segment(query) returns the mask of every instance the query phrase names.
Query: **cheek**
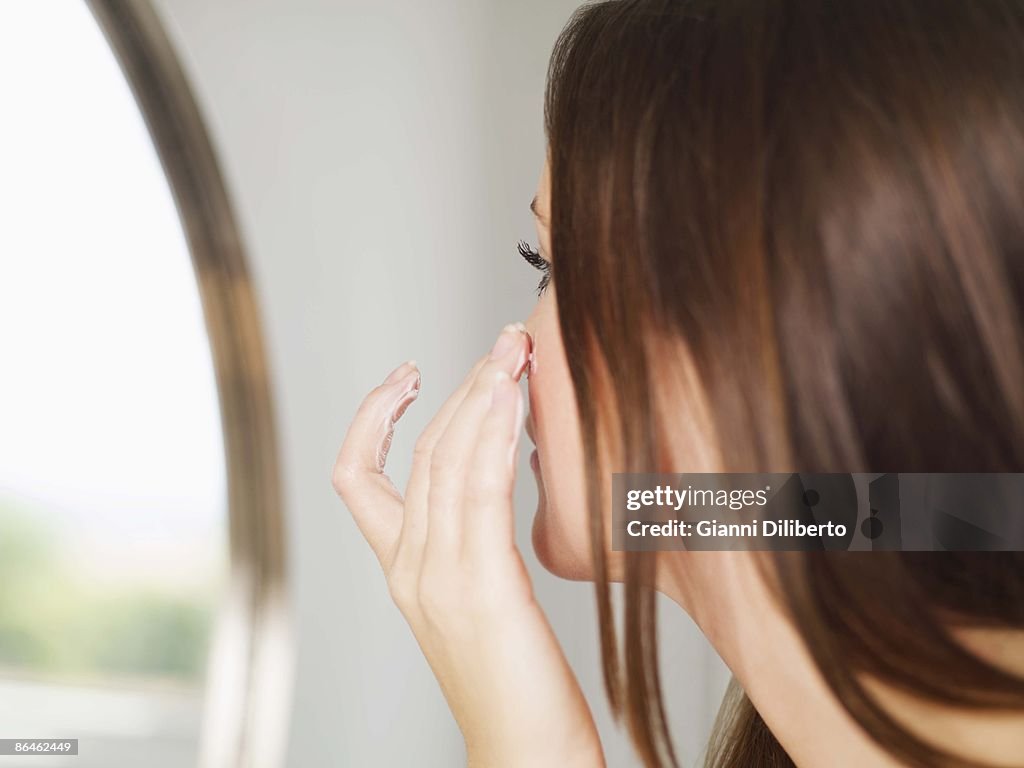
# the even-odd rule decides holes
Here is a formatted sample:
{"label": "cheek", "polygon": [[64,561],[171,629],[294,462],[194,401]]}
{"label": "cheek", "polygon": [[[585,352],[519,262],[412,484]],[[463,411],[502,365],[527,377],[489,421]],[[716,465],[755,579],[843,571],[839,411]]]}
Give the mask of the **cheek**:
{"label": "cheek", "polygon": [[552,573],[564,578],[585,580],[592,577],[582,449],[573,389],[550,296],[545,296],[527,323],[535,342],[535,369],[529,380],[529,399],[540,464],[538,483],[538,510],[533,526],[533,544],[539,560]]}

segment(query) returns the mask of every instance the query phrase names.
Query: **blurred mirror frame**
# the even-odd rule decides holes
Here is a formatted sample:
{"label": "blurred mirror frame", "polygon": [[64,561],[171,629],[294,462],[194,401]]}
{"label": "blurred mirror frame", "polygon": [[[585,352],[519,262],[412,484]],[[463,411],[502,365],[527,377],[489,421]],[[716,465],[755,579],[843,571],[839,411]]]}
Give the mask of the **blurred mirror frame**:
{"label": "blurred mirror frame", "polygon": [[147,0],[86,0],[116,57],[139,106],[171,189],[194,267],[213,358],[226,455],[230,574],[209,655],[204,718],[200,739],[199,764],[205,768],[284,765],[291,700],[292,642],[288,599],[281,482],[268,368],[258,311],[241,238],[212,144],[183,70],[157,15]]}

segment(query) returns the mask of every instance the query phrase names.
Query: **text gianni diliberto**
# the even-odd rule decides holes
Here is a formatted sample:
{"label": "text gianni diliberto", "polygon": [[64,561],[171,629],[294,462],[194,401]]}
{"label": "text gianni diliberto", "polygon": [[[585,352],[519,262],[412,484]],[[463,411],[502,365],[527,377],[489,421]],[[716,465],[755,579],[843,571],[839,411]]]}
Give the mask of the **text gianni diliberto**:
{"label": "text gianni diliberto", "polygon": [[[673,519],[659,521],[629,520],[624,527],[628,537],[735,538],[807,537],[812,538],[833,537],[843,539],[847,534],[847,526],[831,521],[823,523],[808,523],[799,519],[759,519],[755,517],[741,522],[720,520],[701,516],[693,520]],[[652,488],[627,490],[625,508],[633,513],[647,508],[679,512],[685,510],[691,515],[695,510],[714,511],[750,512],[768,504],[771,485],[756,489],[716,489],[687,487],[681,490],[668,485],[659,485]]]}

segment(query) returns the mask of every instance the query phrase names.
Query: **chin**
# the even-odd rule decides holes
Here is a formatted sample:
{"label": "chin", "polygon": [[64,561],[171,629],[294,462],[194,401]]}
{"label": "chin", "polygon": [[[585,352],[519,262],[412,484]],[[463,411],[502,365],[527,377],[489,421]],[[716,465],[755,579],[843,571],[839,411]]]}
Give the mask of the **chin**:
{"label": "chin", "polygon": [[541,565],[552,574],[560,578],[577,581],[589,581],[593,580],[588,532],[585,519],[580,530],[568,531],[561,525],[564,521],[550,509],[543,497],[539,502],[532,528],[532,542],[535,553]]}

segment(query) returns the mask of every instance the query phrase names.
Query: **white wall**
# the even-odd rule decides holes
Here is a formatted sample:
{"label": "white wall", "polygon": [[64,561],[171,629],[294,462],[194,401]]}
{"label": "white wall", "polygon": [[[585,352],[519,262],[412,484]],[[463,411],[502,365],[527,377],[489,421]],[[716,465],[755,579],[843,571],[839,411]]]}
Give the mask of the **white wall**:
{"label": "white wall", "polygon": [[[396,478],[405,478],[412,439],[502,325],[529,314],[536,277],[514,253],[517,238],[534,239],[528,209],[543,156],[542,89],[550,45],[576,3],[562,0],[156,0],[182,55],[219,152],[248,247],[267,332],[284,465],[298,659],[288,764],[297,768],[328,766],[450,766],[462,760],[461,739],[410,633],[389,599],[375,560],[329,485],[329,470],[350,416],[363,395],[398,363],[414,356],[423,371],[423,394],[403,420],[390,460]],[[702,745],[725,679],[722,668],[685,616],[675,609],[665,612],[666,688],[687,766]],[[613,767],[636,764],[622,735],[609,724],[600,683],[591,586],[563,583],[540,570],[527,550],[543,602],[595,709]],[[530,473],[522,472],[520,520],[524,544],[535,499]]]}

